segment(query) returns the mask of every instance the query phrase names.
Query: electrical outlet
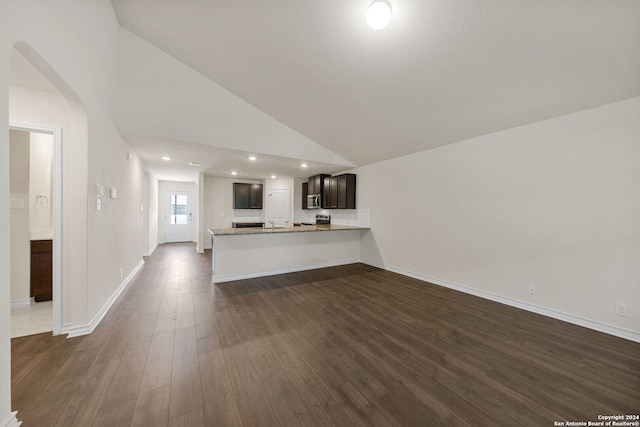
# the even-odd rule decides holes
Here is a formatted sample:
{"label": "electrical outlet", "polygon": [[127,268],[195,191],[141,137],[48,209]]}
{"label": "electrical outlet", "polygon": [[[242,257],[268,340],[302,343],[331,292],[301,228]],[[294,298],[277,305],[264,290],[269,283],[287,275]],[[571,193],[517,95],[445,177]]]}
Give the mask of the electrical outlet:
{"label": "electrical outlet", "polygon": [[619,316],[626,317],[628,316],[628,305],[623,303],[616,303],[615,306],[615,314]]}
{"label": "electrical outlet", "polygon": [[529,287],[529,294],[534,295],[538,292],[537,291],[536,285],[530,284]]}

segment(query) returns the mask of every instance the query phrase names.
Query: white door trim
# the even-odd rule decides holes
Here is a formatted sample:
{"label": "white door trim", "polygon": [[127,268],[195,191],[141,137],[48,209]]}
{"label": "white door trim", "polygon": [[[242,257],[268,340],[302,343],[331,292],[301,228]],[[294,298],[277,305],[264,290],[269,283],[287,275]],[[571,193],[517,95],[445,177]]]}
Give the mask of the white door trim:
{"label": "white door trim", "polygon": [[53,155],[53,174],[52,183],[53,191],[52,195],[53,225],[53,271],[52,294],[53,322],[52,326],[53,334],[57,335],[61,334],[62,328],[62,295],[63,277],[62,273],[63,263],[62,240],[63,236],[62,231],[62,225],[63,201],[62,196],[63,192],[62,185],[62,127],[56,126],[47,126],[9,121],[9,129],[30,132],[41,133],[53,135],[54,142]]}

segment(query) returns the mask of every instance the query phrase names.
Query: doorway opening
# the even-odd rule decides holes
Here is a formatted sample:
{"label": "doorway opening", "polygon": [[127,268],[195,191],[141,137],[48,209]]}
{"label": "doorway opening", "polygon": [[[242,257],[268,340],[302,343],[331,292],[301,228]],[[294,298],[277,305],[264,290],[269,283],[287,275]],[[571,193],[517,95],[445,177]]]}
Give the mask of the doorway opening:
{"label": "doorway opening", "polygon": [[192,214],[192,192],[188,191],[165,191],[165,222],[164,226],[166,243],[181,242],[193,241],[192,225],[193,227]]}
{"label": "doorway opening", "polygon": [[61,198],[62,190],[62,128],[10,123],[10,247],[11,269],[11,338],[50,331],[60,335],[62,327],[62,300],[61,295],[62,273],[62,246],[61,242],[62,218]]}

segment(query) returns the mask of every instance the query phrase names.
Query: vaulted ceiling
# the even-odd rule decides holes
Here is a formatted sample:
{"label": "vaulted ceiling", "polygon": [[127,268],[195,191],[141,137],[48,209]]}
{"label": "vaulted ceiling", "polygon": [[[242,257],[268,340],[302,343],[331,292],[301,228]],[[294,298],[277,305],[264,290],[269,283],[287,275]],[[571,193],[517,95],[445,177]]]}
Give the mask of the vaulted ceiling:
{"label": "vaulted ceiling", "polygon": [[240,1],[214,0],[112,0],[120,25],[271,118],[347,161],[341,164],[364,165],[640,95],[640,0],[390,0],[394,13],[390,26],[377,32],[367,27],[364,16],[371,0],[244,0]]}

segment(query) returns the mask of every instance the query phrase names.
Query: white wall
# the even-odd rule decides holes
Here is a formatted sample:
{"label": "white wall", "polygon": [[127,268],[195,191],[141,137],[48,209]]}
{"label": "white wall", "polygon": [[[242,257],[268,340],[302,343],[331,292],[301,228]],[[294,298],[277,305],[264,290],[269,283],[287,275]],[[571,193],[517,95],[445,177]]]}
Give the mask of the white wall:
{"label": "white wall", "polygon": [[[0,207],[0,425],[12,426],[16,424],[16,419],[11,413],[11,392],[10,313],[11,282],[10,273],[10,218],[9,209]],[[9,116],[8,97],[9,65],[9,52],[12,42],[6,33],[10,21],[9,2],[1,1],[0,6],[0,141],[9,141]],[[10,155],[9,144],[0,142],[0,200],[8,200],[10,196],[9,187],[10,173]]]}
{"label": "white wall", "polygon": [[32,240],[47,237],[42,235],[51,234],[53,226],[52,179],[53,150],[54,142],[53,135],[31,132],[30,137],[29,200],[29,219],[30,217],[29,227],[32,234]]}
{"label": "white wall", "polygon": [[[63,275],[65,286],[64,322],[73,325],[89,325],[120,284],[119,268],[123,268],[125,277],[140,260],[141,221],[140,214],[142,170],[139,158],[123,164],[125,152],[131,150],[123,142],[113,123],[117,92],[117,56],[119,25],[109,0],[47,2],[35,0],[10,0],[0,2],[0,134],[8,141],[10,48],[14,46],[48,78],[64,96],[68,105],[67,119],[74,124],[69,130],[63,125],[64,196],[63,249],[65,260]],[[0,209],[0,425],[11,422],[9,299],[9,209]],[[95,183],[118,187],[119,195],[102,214],[95,210]],[[9,157],[8,144],[0,142],[0,200],[9,200]],[[45,126],[50,123],[28,117],[25,121]]]}
{"label": "white wall", "polygon": [[204,176],[203,201],[203,208],[204,214],[202,236],[203,245],[205,249],[210,249],[211,245],[210,236],[207,230],[217,228],[227,228],[231,227],[231,218],[232,210],[230,205],[228,206],[225,205],[225,187],[223,179],[209,176]]}
{"label": "white wall", "polygon": [[302,184],[308,181],[308,178],[294,178],[294,190],[293,188],[294,195],[293,199],[294,201],[293,206],[294,212],[302,209]]}
{"label": "white wall", "polygon": [[265,181],[231,178],[225,178],[208,176],[204,176],[203,195],[203,210],[204,218],[202,224],[201,236],[204,249],[210,249],[211,245],[210,236],[207,230],[211,229],[232,228],[232,222],[250,221],[259,222],[264,222],[264,210],[249,209],[237,210],[233,209],[233,182],[265,184]]}
{"label": "white wall", "polygon": [[150,176],[148,172],[144,172],[143,176],[142,197],[143,226],[142,247],[142,251],[143,255],[148,256],[149,254],[149,245],[150,237],[149,239],[150,223],[149,210],[150,192]]}
{"label": "white wall", "polygon": [[[63,136],[63,233],[62,237],[63,257],[63,276],[66,284],[63,288],[62,321],[67,324],[78,324],[87,323],[87,236],[86,153],[86,141],[83,141],[83,133],[82,118],[77,119],[72,127],[72,110],[64,96],[60,93],[39,90],[11,85],[9,89],[10,118],[13,123],[50,127],[61,127]],[[29,198],[30,205],[36,200]]]}
{"label": "white wall", "polygon": [[[9,426],[17,425],[15,416],[11,414],[11,386],[10,309],[11,288],[10,267],[10,237],[9,226],[10,220],[9,209],[0,207],[0,423]],[[10,43],[4,41],[4,30],[9,23],[8,2],[0,2],[0,52],[5,52],[4,56],[0,54],[0,133],[3,137],[2,140],[7,141],[9,136],[8,119],[9,115],[8,100],[8,85],[9,73],[8,54]],[[10,195],[9,190],[9,144],[0,143],[0,200],[8,200]]]}
{"label": "white wall", "polygon": [[148,255],[152,255],[158,244],[159,228],[158,230],[159,216],[158,186],[159,182],[153,174],[149,174],[149,202],[148,217],[149,227],[148,231],[149,235],[148,238]]}
{"label": "white wall", "polygon": [[[90,277],[89,286],[89,314],[94,317],[127,277],[138,265],[145,254],[143,242],[147,237],[144,230],[146,212],[140,208],[144,201],[144,173],[142,161],[119,137],[108,145],[90,146],[89,161],[92,166],[89,172],[89,192],[93,193],[89,199],[90,212],[89,219],[89,240],[94,243],[89,246],[88,269]],[[101,197],[101,211],[96,210],[96,202],[95,191],[96,185],[104,185],[105,195]],[[116,190],[116,197],[112,198],[110,194],[112,188]],[[127,161],[127,152],[132,153],[131,159]]]}
{"label": "white wall", "polygon": [[[507,298],[624,330],[640,331],[640,121],[640,97],[478,138],[359,168],[359,205],[371,207],[372,231],[363,238],[362,257],[374,263]],[[628,303],[629,317],[614,316],[615,302]],[[529,295],[529,284],[537,287],[537,295]]]}
{"label": "white wall", "polygon": [[17,303],[27,301],[30,296],[30,256],[29,207],[30,133],[22,131],[11,130],[9,139],[10,145],[10,196],[11,200],[10,221],[10,250],[12,262],[11,267],[11,301]]}
{"label": "white wall", "polygon": [[196,219],[196,228],[195,232],[196,236],[196,251],[203,254],[204,250],[205,241],[210,240],[205,236],[206,230],[204,227],[204,174],[199,172],[198,179],[196,186],[197,195],[196,200],[196,210],[197,214]]}

